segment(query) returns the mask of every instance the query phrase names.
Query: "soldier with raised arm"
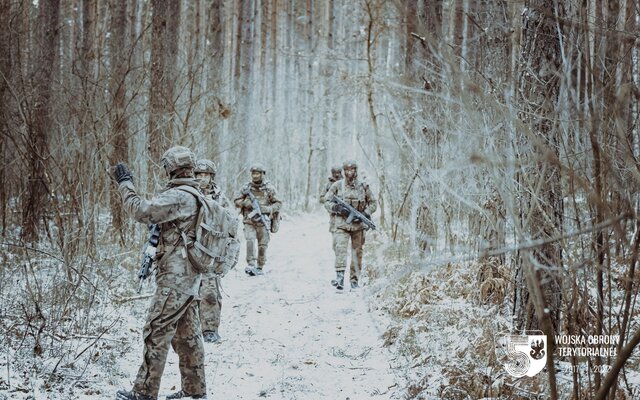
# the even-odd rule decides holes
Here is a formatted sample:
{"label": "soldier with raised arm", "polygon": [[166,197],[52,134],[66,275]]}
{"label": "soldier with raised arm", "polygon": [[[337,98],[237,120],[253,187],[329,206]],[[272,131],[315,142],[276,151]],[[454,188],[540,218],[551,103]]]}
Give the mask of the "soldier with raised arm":
{"label": "soldier with raised arm", "polygon": [[125,209],[136,221],[147,224],[159,224],[161,232],[155,261],[157,266],[156,279],[157,286],[143,331],[144,348],[142,361],[131,391],[119,390],[116,395],[118,400],[153,400],[157,398],[168,351],[171,346],[178,355],[182,386],[178,392],[168,396],[168,400],[190,397],[198,400],[206,398],[204,359],[204,348],[198,311],[198,299],[201,276],[191,265],[180,235],[191,230],[198,215],[198,202],[193,195],[177,188],[183,186],[198,187],[198,183],[194,178],[195,156],[187,147],[177,146],[165,151],[161,161],[169,179],[166,188],[150,200],[140,197],[134,184],[131,172],[125,164],[119,163],[114,173]]}

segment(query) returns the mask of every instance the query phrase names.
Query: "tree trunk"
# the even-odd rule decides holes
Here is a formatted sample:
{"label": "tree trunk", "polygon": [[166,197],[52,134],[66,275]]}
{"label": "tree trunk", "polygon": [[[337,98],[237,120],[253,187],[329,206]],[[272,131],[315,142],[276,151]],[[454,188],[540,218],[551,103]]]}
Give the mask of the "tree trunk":
{"label": "tree trunk", "polygon": [[166,70],[166,29],[167,24],[168,4],[163,0],[151,0],[152,24],[150,78],[148,138],[148,148],[150,160],[148,174],[148,189],[152,191],[162,175],[157,166],[163,153],[170,145],[172,137],[166,118],[167,99],[165,90]]}
{"label": "tree trunk", "polygon": [[34,95],[30,112],[30,119],[28,129],[31,142],[29,149],[29,182],[27,190],[27,201],[23,210],[23,240],[32,241],[37,238],[38,224],[47,209],[48,197],[50,191],[51,178],[47,172],[47,164],[49,156],[49,147],[48,138],[54,126],[51,116],[52,75],[55,69],[55,65],[57,46],[58,26],[60,0],[47,0],[39,2],[39,11],[36,40],[39,45],[36,49],[36,55],[31,76],[31,81],[34,91]]}
{"label": "tree trunk", "polygon": [[[10,117],[8,104],[10,95],[8,82],[11,76],[11,71],[12,67],[11,56],[13,54],[11,36],[9,27],[11,26],[11,9],[9,0],[0,0],[0,26],[5,28],[0,29],[0,104],[4,104],[0,109],[0,155],[3,160],[6,160],[5,147],[5,137],[9,136]],[[0,207],[2,230],[2,236],[4,237],[7,226],[7,201],[9,196],[6,181],[6,169],[4,165],[0,169]]]}
{"label": "tree trunk", "polygon": [[[525,5],[521,52],[520,95],[523,122],[530,128],[529,140],[535,159],[536,170],[529,171],[525,178],[531,180],[528,208],[529,219],[521,223],[530,230],[523,239],[553,239],[562,233],[563,209],[558,158],[559,148],[559,139],[554,120],[560,84],[560,41],[557,22],[557,18],[564,18],[563,10],[552,0],[528,0]],[[517,284],[523,291],[519,297],[517,321],[520,329],[542,329],[550,340],[547,361],[550,385],[550,395],[554,400],[557,396],[553,358],[554,345],[552,337],[558,332],[561,302],[561,281],[562,253],[559,241],[554,241],[531,250],[520,253],[523,271]],[[555,18],[549,15],[550,10]]]}
{"label": "tree trunk", "polygon": [[[126,114],[126,75],[130,67],[127,63],[127,56],[126,51],[127,47],[126,32],[128,18],[126,3],[118,0],[112,0],[112,8],[110,28],[111,34],[110,46],[111,60],[111,68],[109,80],[109,91],[112,97],[111,130],[111,142],[113,146],[109,158],[109,162],[111,166],[119,162],[128,162],[128,118]],[[117,190],[112,186],[110,192],[110,204],[112,219],[112,226],[119,235],[121,245],[125,243],[126,222],[128,218],[124,215],[121,198]]]}

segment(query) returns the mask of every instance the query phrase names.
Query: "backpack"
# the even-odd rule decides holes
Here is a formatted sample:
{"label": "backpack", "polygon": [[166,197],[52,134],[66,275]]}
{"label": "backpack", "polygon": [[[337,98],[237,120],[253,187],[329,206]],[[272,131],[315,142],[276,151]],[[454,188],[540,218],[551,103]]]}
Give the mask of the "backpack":
{"label": "backpack", "polygon": [[181,231],[182,238],[186,248],[189,261],[194,270],[199,273],[213,273],[222,276],[237,265],[240,247],[240,243],[237,238],[238,220],[236,216],[212,199],[203,195],[196,189],[190,186],[183,185],[174,188],[192,194],[198,201],[198,214],[190,236]]}

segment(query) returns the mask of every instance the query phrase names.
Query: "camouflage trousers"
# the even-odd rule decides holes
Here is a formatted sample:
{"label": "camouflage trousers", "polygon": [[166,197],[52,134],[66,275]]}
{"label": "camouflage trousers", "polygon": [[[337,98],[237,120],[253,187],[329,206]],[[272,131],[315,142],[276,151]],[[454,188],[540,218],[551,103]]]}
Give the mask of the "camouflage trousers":
{"label": "camouflage trousers", "polygon": [[[269,233],[264,225],[255,225],[244,223],[244,232],[247,245],[247,251],[246,258],[247,264],[255,266],[257,261],[257,267],[263,267],[266,263],[266,253],[269,241],[270,240]],[[256,253],[256,240],[257,242],[257,256]]]}
{"label": "camouflage trousers", "polygon": [[222,298],[220,290],[220,277],[212,274],[210,275],[204,275],[203,277],[200,291],[201,297],[199,308],[199,312],[202,329],[202,332],[217,331],[220,323],[221,311],[222,306],[221,302]]}
{"label": "camouflage trousers", "polygon": [[333,234],[333,246],[335,254],[335,270],[338,272],[346,270],[347,265],[349,242],[351,242],[351,263],[350,282],[358,282],[362,266],[363,246],[365,242],[365,230],[349,231],[337,228]]}
{"label": "camouflage trousers", "polygon": [[204,348],[198,312],[198,302],[194,300],[194,296],[190,296],[169,288],[157,288],[143,332],[144,345],[143,360],[134,383],[133,390],[152,397],[157,397],[169,347],[171,346],[178,355],[182,389],[186,392],[192,394],[202,394],[206,393],[204,362]]}

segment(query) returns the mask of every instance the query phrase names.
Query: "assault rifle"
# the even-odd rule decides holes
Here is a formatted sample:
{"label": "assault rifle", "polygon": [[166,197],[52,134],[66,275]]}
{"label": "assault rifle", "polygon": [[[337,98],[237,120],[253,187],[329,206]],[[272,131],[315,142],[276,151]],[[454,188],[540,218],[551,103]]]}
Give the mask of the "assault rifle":
{"label": "assault rifle", "polygon": [[149,226],[150,235],[148,240],[143,247],[143,260],[138,274],[139,284],[137,293],[140,293],[144,281],[150,276],[152,271],[151,269],[154,262],[160,235],[160,228],[158,224],[154,224]]}
{"label": "assault rifle", "polygon": [[347,216],[346,222],[350,223],[357,219],[358,220],[364,223],[367,227],[371,229],[376,230],[376,226],[370,219],[367,215],[358,211],[348,203],[336,196],[334,194],[330,201],[334,203],[340,207],[338,213],[344,216]]}
{"label": "assault rifle", "polygon": [[249,196],[253,209],[249,215],[248,213],[248,218],[252,219],[257,221],[259,219],[263,224],[266,228],[268,233],[271,229],[271,220],[266,215],[262,213],[259,202],[253,193],[249,189],[245,189],[244,192],[245,195]]}

